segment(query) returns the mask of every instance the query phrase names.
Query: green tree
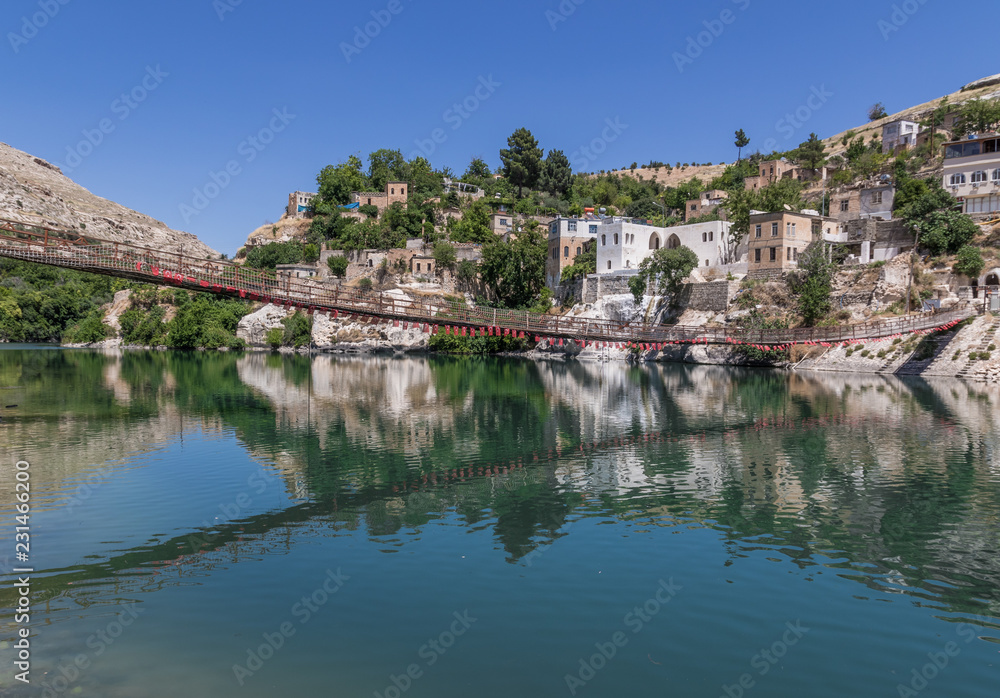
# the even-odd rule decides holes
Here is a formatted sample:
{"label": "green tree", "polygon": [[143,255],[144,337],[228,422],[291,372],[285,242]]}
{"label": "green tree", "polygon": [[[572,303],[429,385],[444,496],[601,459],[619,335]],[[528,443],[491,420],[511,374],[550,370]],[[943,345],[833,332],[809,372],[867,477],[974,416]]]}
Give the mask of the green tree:
{"label": "green tree", "polygon": [[935,210],[923,217],[912,222],[912,227],[918,234],[919,243],[926,248],[933,254],[941,254],[947,252],[955,253],[964,246],[979,232],[979,228],[967,215],[955,210]]}
{"label": "green tree", "polygon": [[346,162],[335,166],[331,165],[324,167],[317,177],[318,190],[317,203],[325,203],[333,205],[344,205],[350,202],[352,192],[370,190],[370,183],[362,170],[362,161],[357,156],[351,155]]}
{"label": "green tree", "polygon": [[492,173],[490,167],[483,159],[477,157],[473,157],[462,178],[462,181],[477,184],[481,186],[485,181],[492,178]]}
{"label": "green tree", "polygon": [[977,279],[985,267],[985,262],[979,249],[970,245],[964,245],[958,251],[956,255],[956,261],[953,267],[954,272],[972,279]]}
{"label": "green tree", "polygon": [[476,263],[467,259],[463,259],[457,264],[456,279],[467,287],[474,283],[478,277],[479,269]]}
{"label": "green tree", "polygon": [[399,150],[380,149],[370,153],[368,179],[372,191],[384,191],[388,181],[402,181],[406,174],[406,161]]}
{"label": "green tree", "polygon": [[684,281],[698,265],[698,258],[692,250],[685,246],[671,249],[661,248],[642,261],[639,267],[639,274],[629,280],[629,286],[637,303],[641,302],[642,296],[649,291],[651,295],[670,296],[670,306],[676,306],[679,292]]}
{"label": "green tree", "polygon": [[811,133],[808,140],[800,144],[795,155],[796,160],[808,169],[815,170],[821,168],[826,161],[826,149],[824,144],[819,138],[816,133]]}
{"label": "green tree", "polygon": [[347,270],[349,265],[349,261],[344,255],[335,255],[328,257],[327,264],[330,271],[335,277],[342,278],[346,276]]}
{"label": "green tree", "polygon": [[562,150],[550,150],[545,161],[544,166],[539,182],[539,186],[542,190],[550,192],[560,197],[564,197],[571,187],[573,178],[570,162]]}
{"label": "green tree", "polygon": [[449,220],[451,240],[455,242],[467,242],[486,243],[495,237],[492,232],[490,220],[491,216],[491,209],[482,199],[473,202],[465,212],[460,220],[453,219]]}
{"label": "green tree", "polygon": [[455,266],[457,258],[455,246],[445,241],[439,241],[434,244],[433,249],[433,255],[438,270],[447,269],[452,270]]}
{"label": "green tree", "polygon": [[596,247],[596,240],[591,240],[584,243],[582,252],[575,257],[573,265],[564,268],[561,274],[561,281],[564,282],[574,280],[590,274],[596,273],[597,260]]}
{"label": "green tree", "polygon": [[735,140],[734,144],[738,149],[738,163],[742,162],[742,149],[750,144],[750,139],[742,128],[735,131]]}
{"label": "green tree", "polygon": [[298,348],[308,345],[311,341],[312,317],[297,311],[295,313],[285,318],[281,321],[284,326],[282,341],[285,346],[291,346]]}
{"label": "green tree", "polygon": [[798,296],[798,309],[806,326],[812,326],[820,319],[826,316],[831,307],[830,296],[832,288],[833,265],[826,260],[824,243],[814,242],[800,255],[798,263],[799,270],[794,276],[791,284],[793,292]]}
{"label": "green tree", "polygon": [[369,218],[377,218],[379,215],[379,209],[377,205],[371,204],[364,204],[358,207],[358,211],[362,214]]}
{"label": "green tree", "polygon": [[869,121],[875,121],[884,118],[888,116],[885,106],[882,102],[877,102],[869,108],[868,113]]}
{"label": "green tree", "polygon": [[518,187],[518,199],[522,198],[522,189],[526,187],[531,188],[535,187],[541,174],[542,164],[542,151],[538,146],[538,142],[527,128],[518,128],[507,140],[508,148],[500,150],[500,157],[503,164],[503,175],[514,186]]}
{"label": "green tree", "polygon": [[245,267],[274,271],[278,264],[294,264],[302,261],[304,253],[303,245],[295,240],[283,243],[274,242],[252,248],[246,254]]}
{"label": "green tree", "polygon": [[956,135],[960,136],[991,131],[1000,121],[1000,103],[993,100],[975,99],[967,102],[961,107],[956,124]]}
{"label": "green tree", "polygon": [[484,247],[481,268],[481,276],[492,296],[502,307],[519,309],[529,307],[544,287],[544,281],[547,252],[546,238],[537,230],[527,230],[518,234],[517,238],[506,243],[496,237]]}
{"label": "green tree", "polygon": [[283,345],[284,330],[280,327],[274,327],[267,331],[265,338],[265,341],[271,348],[276,350]]}

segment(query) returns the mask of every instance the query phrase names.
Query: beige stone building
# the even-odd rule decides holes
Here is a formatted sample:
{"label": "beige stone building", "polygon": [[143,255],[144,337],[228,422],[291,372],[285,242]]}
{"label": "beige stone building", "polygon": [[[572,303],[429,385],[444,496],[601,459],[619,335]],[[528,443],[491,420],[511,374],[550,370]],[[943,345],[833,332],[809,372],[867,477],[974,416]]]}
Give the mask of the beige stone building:
{"label": "beige stone building", "polygon": [[395,181],[391,181],[386,183],[385,192],[352,192],[351,197],[351,202],[362,206],[367,205],[373,205],[377,207],[380,215],[389,207],[396,202],[406,205],[407,197],[408,183]]}
{"label": "beige stone building", "polygon": [[751,215],[748,242],[748,262],[749,276],[756,278],[776,276],[797,268],[798,258],[813,241],[828,238],[835,238],[838,225],[834,219],[803,213],[782,212],[778,213],[759,213]]}
{"label": "beige stone building", "polygon": [[305,217],[307,211],[313,200],[318,195],[315,193],[309,193],[297,191],[289,194],[287,210],[286,211],[287,216],[293,218],[301,218]]}
{"label": "beige stone building", "polygon": [[721,190],[711,190],[702,193],[700,198],[687,201],[685,207],[685,211],[684,218],[686,221],[713,213],[728,199],[728,192]]}

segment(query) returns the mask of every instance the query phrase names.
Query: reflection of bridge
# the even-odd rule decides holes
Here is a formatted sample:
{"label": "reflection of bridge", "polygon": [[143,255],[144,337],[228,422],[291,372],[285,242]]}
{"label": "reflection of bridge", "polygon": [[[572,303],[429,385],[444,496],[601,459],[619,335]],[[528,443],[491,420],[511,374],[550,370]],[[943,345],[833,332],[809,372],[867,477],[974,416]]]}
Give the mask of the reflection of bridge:
{"label": "reflection of bridge", "polygon": [[950,326],[974,314],[972,310],[964,309],[933,315],[922,315],[847,326],[782,330],[747,330],[659,325],[527,313],[523,311],[479,307],[469,308],[459,301],[447,302],[399,298],[375,292],[339,287],[330,288],[318,282],[275,275],[226,262],[206,260],[83,236],[71,231],[58,230],[0,219],[0,256],[162,285],[171,283],[179,287],[303,309],[309,313],[322,312],[337,317],[383,320],[419,325],[427,333],[441,326],[475,334],[513,333],[530,338],[570,338],[581,342],[658,344],[681,343],[727,344],[757,344],[777,348],[798,343],[835,343],[894,336],[898,334],[926,331]]}

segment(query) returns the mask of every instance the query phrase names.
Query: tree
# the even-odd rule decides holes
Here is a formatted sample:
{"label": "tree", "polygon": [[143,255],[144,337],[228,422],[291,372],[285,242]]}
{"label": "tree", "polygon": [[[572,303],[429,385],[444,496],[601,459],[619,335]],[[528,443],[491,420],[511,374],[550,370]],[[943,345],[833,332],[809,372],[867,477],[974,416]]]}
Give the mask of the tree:
{"label": "tree", "polygon": [[826,160],[826,149],[824,144],[818,137],[816,133],[811,133],[808,140],[800,144],[795,154],[795,158],[807,169],[816,170],[822,167]]}
{"label": "tree", "polygon": [[670,249],[661,248],[642,261],[639,268],[640,273],[629,280],[629,285],[637,304],[649,289],[652,295],[670,296],[670,306],[675,306],[682,283],[698,265],[697,255],[687,246]]}
{"label": "tree", "polygon": [[369,190],[370,186],[369,180],[362,171],[362,162],[357,156],[351,155],[346,162],[335,166],[329,165],[324,168],[317,177],[318,190],[317,203],[325,203],[335,205],[344,205],[350,202],[352,192]]}
{"label": "tree", "polygon": [[741,153],[743,148],[750,144],[750,139],[742,128],[735,131],[735,140],[734,144],[738,149],[738,164],[742,161]]}
{"label": "tree", "polygon": [[546,238],[537,230],[528,230],[518,234],[517,238],[506,243],[496,237],[484,247],[481,268],[481,277],[493,297],[503,307],[518,309],[529,307],[544,287],[544,281],[547,252]]}
{"label": "tree", "polygon": [[369,168],[368,177],[372,191],[384,191],[388,181],[400,181],[405,177],[406,161],[399,150],[380,149],[369,154]]}
{"label": "tree", "polygon": [[597,261],[596,244],[596,240],[590,240],[584,243],[581,253],[576,256],[574,260],[574,264],[564,268],[561,274],[561,282],[571,281],[596,272]]}
{"label": "tree", "polygon": [[833,265],[826,260],[824,243],[814,242],[800,255],[798,264],[799,270],[794,276],[791,284],[793,292],[798,295],[798,308],[806,326],[812,326],[829,312],[831,307],[830,296],[832,288]]}
{"label": "tree", "polygon": [[875,121],[884,118],[888,116],[885,106],[882,102],[877,102],[868,109],[868,117],[870,121]]}
{"label": "tree", "polygon": [[957,273],[972,279],[977,279],[985,267],[985,262],[978,247],[966,245],[959,249],[956,255],[956,261],[952,268]]}
{"label": "tree", "polygon": [[543,170],[539,180],[540,189],[550,192],[560,197],[564,197],[571,187],[573,178],[571,166],[569,160],[561,150],[550,150],[544,164]]}
{"label": "tree", "polygon": [[457,257],[455,247],[450,243],[443,241],[439,241],[434,244],[433,249],[433,255],[438,270],[445,269],[454,269]]}
{"label": "tree", "polygon": [[450,237],[453,242],[468,242],[485,243],[494,238],[490,224],[491,210],[483,200],[477,200],[472,203],[460,220],[450,219]]}
{"label": "tree", "polygon": [[925,128],[929,129],[930,133],[930,144],[936,143],[937,129],[944,124],[946,118],[951,109],[948,97],[944,97],[939,104],[927,117],[921,124]]}
{"label": "tree", "polygon": [[960,249],[979,232],[979,228],[967,215],[955,210],[936,210],[913,222],[911,226],[918,234],[919,242],[933,254],[941,254],[947,252],[953,253]]}
{"label": "tree", "polygon": [[967,102],[961,107],[956,124],[956,135],[960,136],[991,131],[1000,121],[1000,103],[992,100],[976,99]]}
{"label": "tree", "polygon": [[329,256],[327,260],[327,264],[330,271],[335,277],[342,278],[346,276],[349,263],[348,259],[342,255]]}
{"label": "tree", "polygon": [[475,262],[467,259],[462,259],[457,266],[456,277],[458,281],[466,286],[471,285],[477,279],[479,271],[478,266]]}
{"label": "tree", "polygon": [[509,148],[500,150],[500,157],[503,163],[503,175],[510,183],[518,188],[518,198],[522,197],[522,187],[535,188],[541,173],[542,165],[542,151],[538,146],[537,140],[533,137],[530,131],[524,128],[518,128],[507,140]]}
{"label": "tree", "polygon": [[464,174],[462,180],[468,182],[481,183],[492,177],[492,173],[488,164],[482,158],[474,157],[471,161]]}

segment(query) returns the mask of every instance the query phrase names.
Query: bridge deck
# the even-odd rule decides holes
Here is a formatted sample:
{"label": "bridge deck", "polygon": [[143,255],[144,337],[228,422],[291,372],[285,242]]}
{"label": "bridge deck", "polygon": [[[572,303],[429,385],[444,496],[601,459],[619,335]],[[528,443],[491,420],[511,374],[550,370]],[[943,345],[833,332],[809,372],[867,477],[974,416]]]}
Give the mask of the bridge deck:
{"label": "bridge deck", "polygon": [[774,347],[810,343],[837,343],[883,338],[907,333],[927,331],[953,325],[976,313],[966,308],[935,314],[922,314],[883,321],[833,327],[750,331],[737,329],[645,324],[527,313],[523,311],[478,307],[470,308],[459,302],[439,302],[401,299],[379,292],[328,286],[320,282],[279,276],[221,261],[208,261],[121,243],[110,242],[71,232],[0,219],[0,256],[101,274],[159,285],[172,284],[189,289],[278,304],[338,316],[342,314],[388,319],[423,325],[480,328],[490,327],[524,333],[529,337],[571,339],[594,342],[658,344],[683,343],[730,344],[754,344]]}

